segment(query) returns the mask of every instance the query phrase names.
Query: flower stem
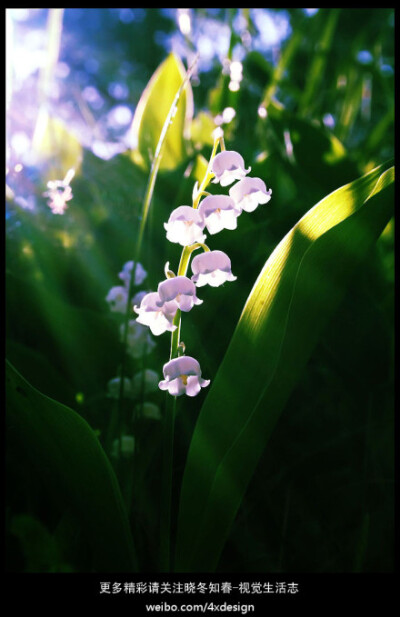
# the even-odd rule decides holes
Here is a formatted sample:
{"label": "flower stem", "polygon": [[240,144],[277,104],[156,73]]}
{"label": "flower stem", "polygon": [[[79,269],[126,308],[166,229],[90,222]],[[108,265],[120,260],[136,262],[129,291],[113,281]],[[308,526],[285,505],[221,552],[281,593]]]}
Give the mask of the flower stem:
{"label": "flower stem", "polygon": [[194,197],[193,202],[193,208],[197,209],[201,198],[204,193],[205,195],[205,190],[214,175],[212,171],[211,171],[213,159],[214,159],[218,146],[222,141],[223,143],[223,138],[224,137],[220,136],[215,139],[212,152],[210,158],[204,177]]}
{"label": "flower stem", "polygon": [[[186,276],[187,270],[189,264],[190,256],[195,249],[203,248],[204,252],[210,251],[209,247],[202,243],[196,243],[189,246],[185,246],[182,252],[178,270],[178,276]],[[178,327],[172,332],[171,337],[170,360],[177,357],[180,340],[181,318],[181,311],[178,309],[174,317],[173,324]]]}
{"label": "flower stem", "polygon": [[120,375],[120,386],[118,400],[118,404],[113,412],[110,422],[113,426],[117,425],[117,432],[119,439],[121,436],[123,417],[124,380],[126,368],[128,330],[129,319],[131,312],[130,302],[132,298],[137,264],[140,257],[145,228],[152,199],[156,180],[162,157],[163,149],[168,131],[168,129],[171,124],[178,105],[179,99],[184,88],[190,79],[198,59],[198,54],[187,71],[177,92],[164,123],[154,155],[147,184],[143,203],[141,220],[135,247],[134,261],[129,285],[126,311],[124,316],[123,329],[122,352]]}
{"label": "flower stem", "polygon": [[173,571],[171,548],[171,521],[172,517],[171,513],[173,480],[173,456],[174,434],[174,427],[176,411],[176,397],[171,397],[167,395],[164,419],[163,467],[163,476],[161,490],[161,503],[162,505],[160,523],[160,570],[163,572],[169,572]]}
{"label": "flower stem", "polygon": [[[221,147],[225,148],[223,136],[219,135],[214,141],[213,148],[205,174],[201,183],[197,190],[193,196],[193,208],[197,209],[199,205],[201,197],[206,194],[205,190],[213,176],[212,167],[212,163],[219,145],[221,144]],[[208,246],[202,243],[195,243],[192,245],[184,247],[181,254],[177,275],[182,277],[186,275],[191,253],[198,248],[203,248],[204,251],[209,251]],[[170,360],[177,357],[180,341],[181,319],[181,311],[178,309],[175,315],[173,322],[176,328],[171,335]]]}
{"label": "flower stem", "polygon": [[[162,507],[162,513],[160,525],[160,567],[162,572],[168,572],[173,571],[173,566],[171,552],[171,515],[173,472],[173,459],[174,425],[176,410],[176,397],[171,397],[167,395],[166,400],[163,459],[163,477],[161,501]],[[222,137],[217,137],[215,141],[205,175],[200,185],[193,195],[193,208],[197,208],[208,184],[214,175],[211,170],[213,160]],[[195,243],[189,246],[185,246],[182,251],[178,268],[177,276],[186,276],[191,254],[200,247],[205,251],[209,251],[208,246],[202,243]],[[171,336],[170,361],[178,356],[180,344],[181,312],[179,308],[174,317],[173,323],[176,327]]]}

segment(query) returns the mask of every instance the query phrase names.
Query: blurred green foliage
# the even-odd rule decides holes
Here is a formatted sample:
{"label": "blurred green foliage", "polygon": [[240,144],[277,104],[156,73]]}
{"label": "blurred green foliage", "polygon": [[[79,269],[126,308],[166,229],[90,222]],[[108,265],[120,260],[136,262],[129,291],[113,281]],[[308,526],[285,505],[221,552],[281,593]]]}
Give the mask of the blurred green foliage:
{"label": "blurred green foliage", "polygon": [[[187,54],[196,49],[195,32],[207,18],[230,30],[227,58],[242,57],[243,78],[237,91],[229,90],[229,77],[216,57],[192,82],[194,118],[180,146],[177,165],[158,174],[140,261],[149,274],[141,288],[152,291],[163,277],[165,263],[176,269],[181,250],[166,241],[163,223],[175,207],[189,203],[202,160],[210,157],[210,131],[215,117],[231,106],[237,114],[224,128],[227,148],[240,152],[254,175],[262,178],[273,191],[271,203],[239,218],[237,230],[210,238],[210,245],[229,254],[237,281],[218,289],[202,288],[203,305],[184,318],[182,335],[187,351],[199,360],[205,378],[215,378],[246,300],[265,261],[284,236],[313,205],[340,186],[355,179],[394,156],[394,9],[320,9],[310,16],[302,9],[272,9],[269,14],[286,18],[290,26],[288,37],[265,51],[245,41],[259,33],[254,9],[192,9],[193,40],[180,34]],[[341,305],[321,335],[301,379],[291,395],[251,481],[218,566],[220,571],[256,572],[385,572],[393,570],[393,262],[394,224],[390,223],[353,278]],[[130,148],[106,161],[95,155],[59,115],[57,98],[46,102],[46,119],[55,127],[36,146],[40,155],[36,166],[9,173],[6,214],[6,356],[26,380],[41,393],[76,410],[104,444],[114,401],[107,398],[107,382],[116,375],[122,359],[118,315],[111,313],[105,299],[110,287],[119,284],[118,272],[134,254],[148,172],[134,162]],[[95,570],[93,547],[84,537],[82,524],[71,511],[65,517],[51,489],[31,464],[32,451],[25,447],[23,432],[8,425],[6,530],[8,570],[15,571]],[[170,51],[157,34],[180,35],[175,19],[159,9],[142,9],[141,20],[111,20],[110,9],[84,9],[79,20],[72,9],[65,9],[59,59],[75,68],[65,80],[70,91],[78,90],[88,52],[100,63],[95,86],[108,102],[108,87],[125,61],[130,104],[134,110],[149,80]],[[135,457],[135,482],[126,463],[113,463],[129,515],[141,571],[157,569],[162,424],[142,420],[134,426],[140,447]],[[173,502],[176,521],[181,481],[191,436],[206,393],[195,399],[177,401]],[[54,216],[45,202],[46,181],[63,177],[72,163],[78,171],[71,184],[74,196],[63,216]],[[166,334],[143,363],[159,373],[170,352]],[[128,359],[129,376],[142,368],[142,360]],[[20,195],[35,197],[35,209],[23,208]],[[163,409],[166,397],[157,391],[150,398]],[[176,82],[170,82],[169,101],[176,92]],[[131,403],[127,403],[124,416],[131,417]],[[10,117],[17,115],[11,103]],[[72,104],[80,106],[78,94]]]}

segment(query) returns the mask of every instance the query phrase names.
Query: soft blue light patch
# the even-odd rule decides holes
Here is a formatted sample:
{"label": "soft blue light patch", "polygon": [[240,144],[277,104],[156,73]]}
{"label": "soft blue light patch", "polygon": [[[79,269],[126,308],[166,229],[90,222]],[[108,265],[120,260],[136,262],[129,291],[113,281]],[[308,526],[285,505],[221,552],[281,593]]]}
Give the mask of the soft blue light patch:
{"label": "soft blue light patch", "polygon": [[373,57],[371,53],[367,50],[361,50],[357,55],[357,61],[364,65],[372,63],[373,59]]}

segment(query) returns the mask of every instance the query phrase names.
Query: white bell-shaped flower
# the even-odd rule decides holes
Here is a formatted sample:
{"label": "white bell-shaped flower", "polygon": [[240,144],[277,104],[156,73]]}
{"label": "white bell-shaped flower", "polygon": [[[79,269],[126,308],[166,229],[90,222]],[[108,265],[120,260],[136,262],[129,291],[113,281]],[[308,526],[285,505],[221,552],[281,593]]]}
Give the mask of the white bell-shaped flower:
{"label": "white bell-shaped flower", "polygon": [[167,314],[175,314],[178,308],[179,309],[184,312],[190,311],[194,305],[202,304],[203,301],[196,297],[196,288],[193,282],[186,276],[177,276],[163,281],[158,285],[158,293],[160,297],[161,305]]}
{"label": "white bell-shaped flower", "polygon": [[[156,345],[151,336],[146,326],[138,323],[134,320],[130,320],[128,323],[127,346],[127,351],[132,357],[136,359],[140,358],[144,355],[150,353]],[[122,324],[120,329],[121,341],[124,337],[124,324]]]}
{"label": "white bell-shaped flower", "polygon": [[126,288],[121,286],[112,287],[106,297],[106,301],[108,302],[110,310],[113,312],[125,313],[127,308],[128,297],[128,293]]}
{"label": "white bell-shaped flower", "polygon": [[212,235],[217,233],[224,229],[233,230],[237,228],[237,217],[240,215],[241,211],[236,205],[233,199],[226,195],[209,195],[201,202],[198,210],[203,218],[208,231]]}
{"label": "white bell-shaped flower", "polygon": [[135,413],[140,414],[143,418],[153,420],[161,420],[162,417],[160,409],[156,404],[149,402],[145,402],[141,405],[139,404],[135,406]]}
{"label": "white bell-shaped flower", "polygon": [[201,388],[209,385],[210,380],[206,380],[201,377],[201,371],[199,362],[192,357],[188,356],[181,356],[166,363],[163,368],[164,379],[158,383],[161,390],[167,390],[172,396],[178,396],[185,394],[191,397],[195,396],[200,392]]}
{"label": "white bell-shaped flower", "polygon": [[[118,399],[119,397],[121,379],[120,377],[115,377],[108,381],[107,386],[107,398]],[[124,397],[128,398],[132,398],[132,382],[128,377],[124,377]]]}
{"label": "white bell-shaped flower", "polygon": [[129,458],[134,455],[135,447],[135,439],[133,435],[124,435],[119,439],[115,439],[112,444],[111,452],[110,453],[112,457],[118,458],[120,453],[122,458]]}
{"label": "white bell-shaped flower", "polygon": [[271,199],[272,189],[267,190],[266,186],[262,179],[248,177],[241,180],[229,190],[229,194],[239,208],[247,212],[251,212],[255,210],[259,204],[265,204]]}
{"label": "white bell-shaped flower", "polygon": [[139,316],[135,319],[138,323],[149,327],[153,335],[157,336],[167,331],[174,331],[177,326],[173,325],[173,319],[176,312],[175,304],[172,308],[172,312],[168,312],[167,307],[164,308],[162,300],[158,292],[151,292],[146,294],[142,299],[139,307],[134,306],[134,310]]}
{"label": "white bell-shaped flower", "polygon": [[196,242],[204,242],[206,237],[203,233],[205,223],[199,211],[189,206],[184,205],[174,209],[169,218],[168,223],[164,223],[164,226],[167,232],[167,239],[174,243],[178,243],[183,246],[187,246]]}
{"label": "white bell-shaped flower", "polygon": [[[124,264],[122,271],[118,274],[119,278],[123,281],[126,286],[129,287],[131,277],[134,264],[134,261],[129,261]],[[136,286],[140,285],[144,281],[147,276],[147,273],[139,262],[137,262],[135,270],[135,278],[134,283]]]}
{"label": "white bell-shaped flower", "polygon": [[225,253],[219,250],[215,250],[206,252],[196,255],[192,261],[191,266],[193,273],[191,280],[195,283],[198,288],[207,284],[213,287],[217,287],[228,281],[234,281],[238,278],[231,273],[231,260]]}
{"label": "white bell-shaped flower", "polygon": [[149,369],[137,372],[132,379],[131,388],[132,386],[132,393],[136,396],[148,394],[152,393],[157,391],[159,379],[159,374],[153,370]]}
{"label": "white bell-shaped flower", "polygon": [[226,150],[217,154],[213,160],[212,167],[212,171],[216,177],[212,181],[219,184],[224,187],[229,185],[233,182],[242,178],[248,174],[251,170],[250,166],[246,171],[243,157],[237,151],[230,151]]}
{"label": "white bell-shaped flower", "polygon": [[142,291],[138,291],[133,297],[132,300],[132,304],[133,306],[138,305],[138,307],[141,303],[144,297],[151,292],[144,290],[140,290]]}

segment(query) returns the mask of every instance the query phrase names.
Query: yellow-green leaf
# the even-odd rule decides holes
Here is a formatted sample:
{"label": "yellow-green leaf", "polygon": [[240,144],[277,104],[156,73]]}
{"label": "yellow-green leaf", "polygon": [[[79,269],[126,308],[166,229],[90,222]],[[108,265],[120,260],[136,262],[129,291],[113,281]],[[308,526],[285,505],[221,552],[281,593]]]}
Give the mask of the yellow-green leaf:
{"label": "yellow-green leaf", "polygon": [[45,180],[63,180],[69,169],[74,169],[77,173],[81,166],[83,153],[79,140],[75,137],[61,120],[48,114],[47,110],[44,107],[40,110],[33,139],[33,148],[39,162],[46,163],[47,167],[45,175]]}
{"label": "yellow-green leaf", "polygon": [[193,120],[190,127],[190,133],[191,139],[195,146],[200,147],[207,145],[213,146],[214,142],[213,133],[216,127],[214,120],[211,114],[204,111],[200,111]]}
{"label": "yellow-green leaf", "polygon": [[[182,61],[174,54],[170,54],[154,73],[144,91],[137,106],[131,128],[132,141],[137,141],[137,145],[131,154],[133,160],[143,168],[149,170],[165,122],[175,97],[185,77],[186,71]],[[188,136],[189,124],[193,115],[193,96],[189,80],[181,95],[175,116],[169,129],[164,143],[160,170],[167,170],[174,169],[186,156],[185,140]]]}
{"label": "yellow-green leaf", "polygon": [[194,431],[183,476],[177,534],[176,571],[209,572],[215,570],[244,494],[271,433],[294,387],[298,382],[321,333],[342,300],[352,277],[393,215],[393,194],[394,168],[382,165],[359,179],[338,189],[316,204],[286,235],[267,260],[248,298],[226,354],[202,408]]}

